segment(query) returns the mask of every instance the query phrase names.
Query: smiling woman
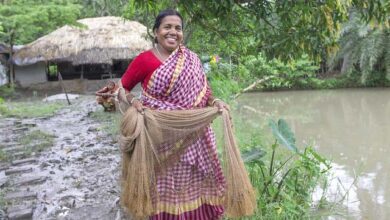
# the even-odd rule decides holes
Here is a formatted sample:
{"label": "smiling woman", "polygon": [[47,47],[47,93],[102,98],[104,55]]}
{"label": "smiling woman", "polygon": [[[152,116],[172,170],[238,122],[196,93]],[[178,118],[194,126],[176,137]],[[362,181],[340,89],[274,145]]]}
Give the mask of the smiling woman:
{"label": "smiling woman", "polygon": [[183,27],[183,23],[180,15],[169,15],[164,17],[161,16],[156,18],[161,22],[156,23],[153,29],[155,36],[155,40],[157,44],[155,48],[154,52],[157,52],[160,57],[159,58],[163,61],[182,43],[183,39],[183,33],[182,31]]}
{"label": "smiling woman", "polygon": [[[163,144],[156,146],[156,158],[167,155],[178,147],[186,150],[175,151],[174,159],[169,160],[169,165],[162,173],[157,166],[154,177],[146,178],[144,173],[133,174],[138,171],[130,164],[138,159],[134,152],[123,152],[122,203],[131,213],[137,217],[149,216],[152,220],[165,219],[175,220],[184,219],[191,219],[210,220],[219,219],[223,216],[224,212],[228,213],[233,210],[224,204],[227,190],[225,177],[223,173],[216,149],[215,136],[209,124],[198,133],[197,139],[190,143],[175,142],[175,144]],[[138,55],[129,66],[120,83],[120,87],[126,91],[126,95],[117,97],[122,101],[130,103],[139,113],[147,115],[145,108],[156,110],[187,110],[204,108],[208,106],[216,106],[220,112],[229,107],[224,103],[212,97],[210,88],[199,57],[183,45],[183,20],[180,14],[174,10],[164,10],[157,16],[153,30],[155,37],[155,47]],[[139,101],[129,92],[138,82],[142,82],[142,95]],[[121,134],[129,134],[127,130],[122,127]],[[145,192],[144,188],[150,188],[150,192]],[[125,116],[122,123],[127,124]],[[135,166],[147,166],[139,163]],[[148,148],[148,146],[138,146],[142,148]],[[251,186],[247,190],[251,192]]]}

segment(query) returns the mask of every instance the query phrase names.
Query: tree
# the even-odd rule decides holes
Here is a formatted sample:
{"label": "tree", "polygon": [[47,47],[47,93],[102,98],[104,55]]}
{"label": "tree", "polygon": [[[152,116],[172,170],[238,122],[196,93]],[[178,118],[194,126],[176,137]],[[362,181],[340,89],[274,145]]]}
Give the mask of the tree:
{"label": "tree", "polygon": [[383,77],[379,76],[376,78],[382,78],[386,75],[387,79],[390,80],[390,29],[388,25],[378,23],[373,21],[367,24],[363,22],[361,18],[362,14],[358,14],[356,10],[352,10],[349,21],[344,24],[341,33],[339,44],[340,49],[333,58],[333,63],[334,67],[338,63],[342,62],[341,71],[344,74],[356,69],[362,73],[361,81],[364,83],[371,77],[382,73]]}
{"label": "tree", "polygon": [[112,16],[122,16],[125,10],[128,3],[128,0],[78,0],[78,3],[83,6],[82,8],[82,12],[81,16],[84,17],[91,17]]}
{"label": "tree", "polygon": [[[56,29],[57,28],[66,24],[76,24],[77,19],[80,14],[80,5],[75,4],[73,0],[5,0],[0,6],[0,41],[10,45],[11,51],[10,57],[13,57],[13,46],[17,44],[26,44]],[[11,85],[13,84],[14,73],[13,72],[13,64],[10,62],[10,70],[9,77]]]}
{"label": "tree", "polygon": [[191,45],[197,45],[204,48],[204,39],[210,40],[206,45],[226,45],[226,55],[236,54],[241,55],[255,53],[262,51],[270,58],[278,57],[286,61],[300,57],[304,54],[308,54],[312,59],[319,62],[337,49],[337,40],[340,28],[340,23],[348,19],[348,9],[352,6],[358,8],[360,12],[365,14],[365,20],[376,19],[382,21],[386,20],[389,12],[385,7],[389,4],[382,0],[372,0],[364,1],[354,0],[350,1],[338,0],[294,1],[277,0],[273,1],[261,0],[217,0],[213,1],[203,0],[193,1],[165,0],[161,1],[153,0],[129,0],[130,4],[126,13],[127,17],[139,20],[150,27],[153,19],[159,10],[167,8],[174,8],[178,10],[185,16],[186,30],[189,36],[188,40]]}

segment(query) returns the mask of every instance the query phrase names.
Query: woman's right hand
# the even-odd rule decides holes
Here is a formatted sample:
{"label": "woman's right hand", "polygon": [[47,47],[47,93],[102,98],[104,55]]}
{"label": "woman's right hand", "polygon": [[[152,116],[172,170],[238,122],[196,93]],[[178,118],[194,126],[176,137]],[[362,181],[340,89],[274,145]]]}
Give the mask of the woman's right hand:
{"label": "woman's right hand", "polygon": [[144,108],[141,101],[137,99],[135,99],[132,104],[133,107],[136,108],[139,113],[144,114]]}

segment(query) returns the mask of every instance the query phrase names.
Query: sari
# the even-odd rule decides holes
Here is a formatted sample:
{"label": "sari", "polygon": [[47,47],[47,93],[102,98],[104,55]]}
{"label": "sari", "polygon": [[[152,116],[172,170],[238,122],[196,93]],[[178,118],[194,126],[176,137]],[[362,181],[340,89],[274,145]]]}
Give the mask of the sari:
{"label": "sari", "polygon": [[147,85],[143,90],[141,98],[143,105],[147,107],[144,115],[140,114],[133,108],[128,109],[122,121],[121,149],[124,153],[123,164],[122,203],[137,217],[143,217],[147,212],[151,220],[182,220],[186,219],[209,220],[219,219],[224,215],[225,207],[228,215],[234,217],[252,214],[255,206],[255,196],[239,152],[232,134],[231,125],[227,111],[223,110],[225,137],[224,154],[224,164],[226,168],[227,182],[224,176],[217,152],[215,136],[210,126],[210,122],[217,116],[217,109],[205,108],[211,92],[200,61],[196,54],[181,45],[153,72]]}
{"label": "sari", "polygon": [[[214,134],[209,125],[204,132],[204,136],[191,145],[186,150],[180,157],[179,161],[162,173],[156,175],[158,199],[154,198],[155,214],[149,219],[153,220],[168,219],[197,219],[202,220],[213,219],[217,219],[222,216],[224,210],[222,204],[225,182],[220,163],[217,156],[216,146]],[[202,67],[202,64],[197,55],[181,45],[177,50],[172,53],[163,64],[155,70],[141,96],[141,100],[144,105],[153,109],[162,110],[181,110],[205,107],[210,94],[210,89],[207,83],[207,79]],[[165,149],[161,146],[158,153],[163,153]],[[209,177],[212,177],[211,185]]]}

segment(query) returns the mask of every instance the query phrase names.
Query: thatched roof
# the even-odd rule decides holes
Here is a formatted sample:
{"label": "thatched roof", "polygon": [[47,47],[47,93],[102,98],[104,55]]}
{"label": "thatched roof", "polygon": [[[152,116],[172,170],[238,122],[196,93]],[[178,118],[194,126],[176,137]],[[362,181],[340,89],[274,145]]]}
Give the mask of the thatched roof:
{"label": "thatched roof", "polygon": [[147,32],[146,27],[139,23],[134,21],[128,21],[118,17],[99,17],[97,18],[90,18],[78,20],[79,23],[86,25],[85,28],[76,27],[67,25],[49,34],[38,39],[16,52],[13,58],[15,64],[20,65],[27,65],[42,61],[52,61],[56,62],[65,61],[70,61],[75,65],[91,63],[112,64],[112,60],[118,59],[130,59],[134,57],[139,53],[151,47],[151,42],[146,39]]}

